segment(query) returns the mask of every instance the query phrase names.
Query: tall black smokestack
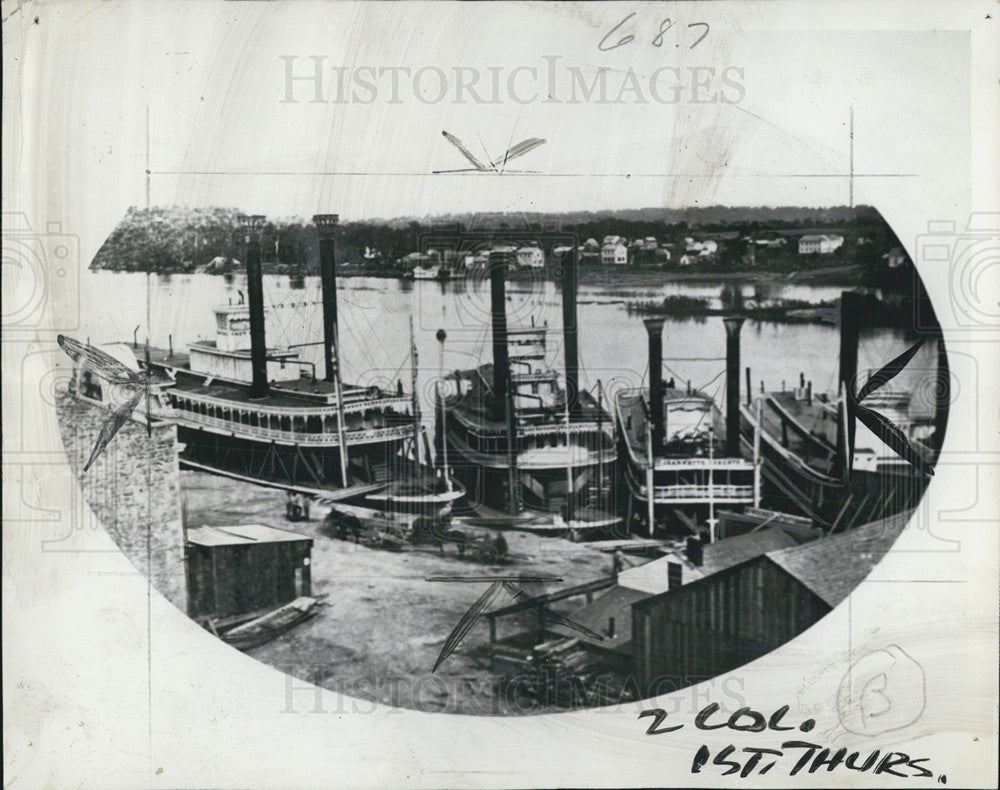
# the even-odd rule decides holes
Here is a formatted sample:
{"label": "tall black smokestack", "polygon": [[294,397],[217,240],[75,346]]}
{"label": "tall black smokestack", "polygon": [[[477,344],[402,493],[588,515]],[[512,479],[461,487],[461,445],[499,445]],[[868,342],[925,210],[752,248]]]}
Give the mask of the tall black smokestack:
{"label": "tall black smokestack", "polygon": [[505,278],[507,267],[506,253],[491,251],[489,256],[494,378],[493,384],[494,394],[494,420],[499,421],[505,420],[508,385],[510,373],[507,326],[506,318]]}
{"label": "tall black smokestack", "polygon": [[260,244],[258,234],[266,218],[259,215],[241,217],[241,223],[245,230],[247,279],[251,350],[252,381],[249,396],[252,400],[266,397],[269,393],[267,373],[267,357]]}
{"label": "tall black smokestack", "polygon": [[740,457],[740,338],[741,328],[745,319],[741,317],[729,317],[724,319],[726,334],[726,450],[728,457]]}
{"label": "tall black smokestack", "polygon": [[841,463],[840,469],[850,469],[853,455],[850,448],[854,448],[856,404],[855,400],[859,342],[861,325],[868,307],[866,296],[856,292],[843,292],[841,296],[840,330],[839,386],[846,399],[846,427],[847,447],[844,446],[844,430],[838,431],[838,456]]}
{"label": "tall black smokestack", "polygon": [[569,253],[563,256],[562,300],[566,387],[569,413],[574,414],[579,411],[579,375],[577,321],[577,274],[578,270],[577,249],[575,243]]}
{"label": "tall black smokestack", "polygon": [[648,335],[648,366],[651,428],[654,454],[662,450],[664,439],[664,417],[663,404],[664,396],[662,374],[662,334],[665,318],[659,317],[643,319]]}
{"label": "tall black smokestack", "polygon": [[335,380],[336,362],[337,296],[336,269],[336,248],[334,234],[339,218],[337,214],[323,214],[312,217],[319,234],[319,261],[322,296],[325,373],[325,380],[331,382]]}

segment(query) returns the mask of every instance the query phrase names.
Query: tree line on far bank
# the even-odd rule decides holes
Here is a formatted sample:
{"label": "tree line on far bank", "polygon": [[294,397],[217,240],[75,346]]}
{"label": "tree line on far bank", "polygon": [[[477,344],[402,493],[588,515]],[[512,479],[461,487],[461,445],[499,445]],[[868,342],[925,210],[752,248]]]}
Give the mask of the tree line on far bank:
{"label": "tree line on far bank", "polygon": [[[857,264],[872,275],[885,276],[882,255],[900,242],[878,212],[871,207],[798,208],[749,208],[709,207],[680,210],[646,209],[602,214],[524,215],[491,215],[487,218],[447,217],[442,219],[344,222],[337,229],[338,262],[401,271],[404,256],[460,237],[471,227],[480,234],[487,223],[500,240],[507,234],[523,239],[534,235],[546,253],[568,238],[601,240],[611,234],[631,239],[651,237],[683,247],[685,237],[728,234],[736,239],[719,239],[719,254],[697,266],[708,271],[734,271],[749,265],[746,242],[741,239],[770,231],[795,229],[832,231],[845,235],[845,245],[833,256],[822,256],[833,264]],[[161,274],[206,271],[232,271],[242,267],[244,239],[239,209],[222,207],[194,208],[163,206],[149,209],[131,208],[96,254],[91,268],[122,271],[148,271]],[[263,263],[272,270],[303,277],[318,272],[318,238],[313,222],[297,218],[267,220],[260,232]],[[792,269],[802,264],[792,239],[786,249],[755,249],[755,268]],[[859,237],[867,243],[854,244]]]}

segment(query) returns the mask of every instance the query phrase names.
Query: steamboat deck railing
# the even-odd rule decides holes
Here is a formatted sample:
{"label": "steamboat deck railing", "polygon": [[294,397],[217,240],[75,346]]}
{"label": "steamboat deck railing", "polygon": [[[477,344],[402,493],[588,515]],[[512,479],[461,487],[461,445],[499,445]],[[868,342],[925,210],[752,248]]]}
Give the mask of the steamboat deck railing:
{"label": "steamboat deck railing", "polygon": [[[180,425],[193,424],[217,432],[288,444],[337,447],[340,440],[337,431],[321,433],[277,429],[251,425],[174,408],[167,410],[164,416],[175,421]],[[366,444],[381,441],[390,441],[410,438],[413,434],[413,423],[387,427],[363,429],[349,429],[345,431],[347,445]]]}
{"label": "steamboat deck railing", "polygon": [[[337,416],[340,410],[337,405],[271,406],[254,403],[242,403],[190,390],[172,387],[168,389],[170,397],[186,399],[194,402],[239,412],[255,413],[283,417],[316,417]],[[394,395],[375,399],[371,398],[356,401],[345,395],[343,410],[344,414],[361,413],[372,409],[383,411],[390,409],[398,409],[400,413],[405,414],[412,404],[412,398],[407,396],[400,397]]]}

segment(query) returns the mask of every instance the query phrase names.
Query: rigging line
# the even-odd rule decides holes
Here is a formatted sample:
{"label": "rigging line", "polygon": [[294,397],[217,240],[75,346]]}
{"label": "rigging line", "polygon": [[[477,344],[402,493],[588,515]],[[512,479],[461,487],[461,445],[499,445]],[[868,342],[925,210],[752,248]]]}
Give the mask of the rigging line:
{"label": "rigging line", "polygon": [[[694,431],[696,432],[704,420],[707,415],[712,414],[714,419],[714,414],[712,413],[712,409],[717,407],[715,405],[720,392],[725,382],[723,380],[716,389],[712,396],[712,405],[706,412],[701,415],[698,422],[695,427]],[[717,375],[716,379],[720,377]]]}
{"label": "rigging line", "polygon": [[[684,376],[665,364],[664,363],[664,368],[668,370],[671,374],[675,378],[680,382],[684,382],[688,380]],[[648,360],[647,362],[647,370],[648,368]]]}
{"label": "rigging line", "polygon": [[[375,336],[382,351],[383,357],[387,362],[391,359],[391,354],[383,341],[382,334],[376,331],[372,323],[371,316],[366,312],[362,314],[367,325],[368,326],[369,336]],[[372,360],[372,366],[376,367],[374,358]],[[400,371],[403,363],[405,365],[405,360],[399,367]]]}
{"label": "rigging line", "polygon": [[[353,316],[346,312],[342,317],[338,313],[338,325],[348,330],[340,337],[345,340],[348,334],[352,336],[356,347],[363,354],[370,369],[377,369],[377,363],[366,342],[359,334],[359,329],[355,327],[352,320]],[[365,317],[368,322],[371,334],[375,336],[382,347],[383,352],[388,356],[388,353],[385,348],[378,333],[374,332],[367,314]]]}
{"label": "rigging line", "polygon": [[[362,359],[361,365],[368,365],[369,371],[376,368],[374,356],[366,343],[362,341],[358,331],[350,322],[345,322],[341,323],[337,322],[346,329],[339,337],[339,349],[341,359],[337,362],[345,368],[344,359],[352,360],[361,355]],[[352,353],[345,355],[343,350],[345,343],[349,338],[352,342]],[[357,377],[356,371],[354,376]]]}
{"label": "rigging line", "polygon": [[703,390],[709,386],[717,380],[727,372],[724,368],[723,370],[711,379],[701,386],[696,389],[700,389],[698,390]]}
{"label": "rigging line", "polygon": [[[286,347],[290,345],[294,342],[295,334],[291,326],[295,316],[301,317],[301,313],[296,313],[291,317],[286,320],[282,320],[280,311],[289,306],[296,311],[295,302],[288,306],[284,303],[275,304],[272,300],[271,304],[272,314],[280,329],[284,337]],[[269,288],[268,290],[269,297],[273,293]]]}
{"label": "rigging line", "polygon": [[[285,346],[291,345],[290,337],[287,329],[281,320],[279,312],[274,309],[275,306],[273,300],[269,298],[268,300],[270,304],[272,315],[279,328],[284,336]],[[270,288],[264,282],[263,276],[261,278],[261,283],[266,296],[270,297],[272,292]]]}

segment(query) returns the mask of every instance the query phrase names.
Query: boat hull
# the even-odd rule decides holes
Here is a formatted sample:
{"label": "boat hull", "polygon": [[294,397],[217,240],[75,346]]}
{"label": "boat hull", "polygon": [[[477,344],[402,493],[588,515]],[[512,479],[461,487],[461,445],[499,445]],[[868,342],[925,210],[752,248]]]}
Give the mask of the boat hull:
{"label": "boat hull", "polygon": [[[847,481],[828,473],[789,448],[789,438],[771,430],[766,420],[760,443],[762,488],[761,503],[763,507],[810,518],[816,526],[828,532],[842,531],[855,525],[874,521],[914,507],[918,504],[927,486],[928,478],[910,467],[897,464],[883,465],[874,470],[853,469]],[[744,407],[741,413],[741,438],[745,454],[752,451],[757,418]]]}
{"label": "boat hull", "polygon": [[[337,489],[344,487],[338,447],[313,447],[269,441],[233,434],[229,435],[178,422],[178,440],[184,446],[179,459],[205,468],[232,473],[266,483],[299,488]],[[348,455],[348,485],[384,483],[398,476],[403,460],[399,453],[402,446],[402,439],[379,443],[349,447]]]}
{"label": "boat hull", "polygon": [[[551,514],[561,514],[567,504],[569,487],[566,466],[554,467],[534,467],[530,469],[517,468],[515,483],[519,509]],[[471,506],[483,505],[495,511],[509,512],[509,472],[505,463],[489,466],[465,459],[460,456],[454,460],[451,472],[466,489]],[[580,465],[573,468],[573,494],[572,505],[576,510],[591,505],[613,511],[612,484],[615,470],[613,461]]]}

